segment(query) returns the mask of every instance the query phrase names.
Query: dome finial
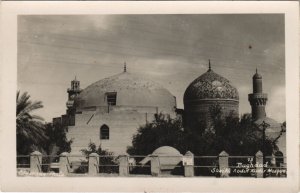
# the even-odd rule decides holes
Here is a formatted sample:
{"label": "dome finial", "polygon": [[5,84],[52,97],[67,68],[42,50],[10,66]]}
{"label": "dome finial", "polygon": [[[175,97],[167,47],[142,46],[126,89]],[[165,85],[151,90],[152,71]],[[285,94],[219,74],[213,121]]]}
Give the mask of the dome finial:
{"label": "dome finial", "polygon": [[256,73],[258,73],[257,67],[256,69]]}
{"label": "dome finial", "polygon": [[209,70],[207,71],[211,71],[211,63],[209,58]]}
{"label": "dome finial", "polygon": [[126,66],[126,62],[124,62],[124,72],[126,72],[127,71]]}

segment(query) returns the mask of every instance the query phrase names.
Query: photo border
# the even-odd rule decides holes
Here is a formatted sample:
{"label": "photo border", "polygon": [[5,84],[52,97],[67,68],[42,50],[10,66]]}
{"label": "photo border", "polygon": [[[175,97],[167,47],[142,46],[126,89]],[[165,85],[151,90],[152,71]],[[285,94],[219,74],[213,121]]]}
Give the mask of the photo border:
{"label": "photo border", "polygon": [[[0,169],[1,173],[1,191],[81,191],[85,192],[89,191],[142,192],[237,192],[298,192],[299,179],[299,57],[298,37],[299,33],[299,3],[294,1],[258,2],[238,2],[218,1],[212,2],[198,1],[163,1],[132,1],[72,2],[18,2],[1,2],[1,39],[2,43],[1,56],[1,69],[0,73],[1,83],[1,107],[0,111],[1,155]],[[16,166],[16,145],[15,98],[17,87],[17,15],[50,15],[109,14],[225,14],[244,14],[281,13],[285,14],[285,27],[286,103],[287,139],[287,178],[281,178],[223,178],[201,177],[186,178],[178,177],[165,178],[157,177],[17,177]]]}

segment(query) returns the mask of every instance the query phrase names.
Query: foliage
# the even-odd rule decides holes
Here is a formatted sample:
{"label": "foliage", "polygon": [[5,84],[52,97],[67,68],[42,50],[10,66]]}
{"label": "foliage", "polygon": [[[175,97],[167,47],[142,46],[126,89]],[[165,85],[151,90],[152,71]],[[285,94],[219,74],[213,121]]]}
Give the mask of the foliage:
{"label": "foliage", "polygon": [[[182,122],[180,118],[171,119],[168,115],[167,117],[162,114],[158,114],[152,122],[140,127],[137,134],[133,136],[132,146],[128,147],[127,152],[132,155],[147,155],[152,153],[158,147],[167,145],[176,148],[183,154],[189,151],[193,152],[196,155],[217,155],[223,151],[225,151],[230,155],[254,155],[259,150],[263,151],[264,148],[266,155],[271,155],[276,148],[276,143],[270,139],[267,138],[263,144],[262,133],[262,128],[254,126],[250,114],[243,115],[240,119],[232,114],[225,116],[220,106],[217,104],[210,107],[210,120],[203,120],[203,123],[199,123],[196,128],[182,128]],[[211,124],[207,124],[208,121]]]}
{"label": "foliage", "polygon": [[40,145],[46,140],[49,140],[45,134],[45,128],[42,122],[42,118],[36,115],[30,114],[35,110],[42,108],[43,106],[41,101],[30,101],[30,95],[26,92],[21,95],[19,90],[16,96],[16,118],[17,150],[17,154],[21,154],[26,155],[36,150],[43,151]]}
{"label": "foliage", "polygon": [[[65,128],[60,124],[53,125],[50,123],[43,124],[43,118],[36,115],[32,115],[32,111],[44,108],[41,101],[30,101],[30,95],[26,92],[22,94],[18,90],[16,97],[16,110],[17,150],[17,155],[28,155],[34,151],[38,151],[45,154],[53,156],[58,155],[63,152],[71,152],[71,146],[72,141],[67,141]],[[42,163],[46,164],[42,166],[43,171],[49,171],[49,167],[48,163],[55,161],[54,157],[43,157]],[[29,160],[28,157],[18,157],[17,160],[18,164],[29,164]],[[58,161],[58,158],[55,160]]]}
{"label": "foliage", "polygon": [[[88,145],[88,148],[80,150],[87,159],[91,153],[96,153],[100,156],[99,159],[100,166],[99,167],[99,171],[101,171],[101,173],[117,173],[118,171],[118,165],[117,161],[114,157],[113,153],[102,149],[100,145],[97,149],[97,146],[96,147],[95,143],[90,142]],[[83,161],[78,169],[75,170],[75,173],[86,173],[88,172],[88,168],[87,166],[88,162],[84,161]]]}
{"label": "foliage", "polygon": [[280,133],[275,139],[273,142],[275,144],[276,144],[278,140],[286,131],[286,121],[284,121],[281,125],[281,129]]}
{"label": "foliage", "polygon": [[45,147],[43,147],[47,150],[47,154],[52,155],[58,155],[62,153],[63,152],[71,152],[71,146],[72,140],[68,140],[66,136],[66,132],[67,126],[64,126],[60,123],[53,124],[51,123],[47,123],[45,126],[45,133],[47,137],[48,135],[49,140],[45,142]]}
{"label": "foliage", "polygon": [[43,157],[43,163],[47,164],[42,167],[43,171],[49,171],[50,169],[49,165],[46,165],[53,162],[58,162],[59,160],[59,155],[64,152],[71,152],[71,146],[72,140],[68,140],[66,136],[66,126],[62,126],[62,125],[58,123],[54,124],[50,123],[46,123],[45,126],[45,135],[49,138],[42,144],[40,144],[44,150],[47,155],[51,155],[48,157]]}
{"label": "foliage", "polygon": [[156,115],[154,121],[138,128],[138,133],[133,136],[132,145],[131,147],[128,147],[127,152],[132,155],[146,155],[150,154],[157,148],[161,146],[172,146],[176,148],[180,151],[185,151],[184,140],[184,134],[182,126],[182,122],[181,119],[171,119],[170,116],[166,116],[160,113],[160,114]]}
{"label": "foliage", "polygon": [[[263,151],[263,149],[265,148],[266,153],[270,155],[275,147],[271,139],[266,138],[265,143],[265,147],[263,148],[262,129],[258,127],[254,126],[252,119],[250,114],[244,114],[240,119],[232,113],[225,117],[219,104],[217,104],[210,107],[211,123],[208,128],[203,129],[204,131],[201,135],[193,136],[195,138],[189,141],[193,143],[197,144],[197,146],[189,147],[195,154],[202,155],[218,155],[220,152],[225,151],[230,155],[254,155],[259,150]],[[193,133],[188,133],[188,130],[186,135],[193,135]]]}

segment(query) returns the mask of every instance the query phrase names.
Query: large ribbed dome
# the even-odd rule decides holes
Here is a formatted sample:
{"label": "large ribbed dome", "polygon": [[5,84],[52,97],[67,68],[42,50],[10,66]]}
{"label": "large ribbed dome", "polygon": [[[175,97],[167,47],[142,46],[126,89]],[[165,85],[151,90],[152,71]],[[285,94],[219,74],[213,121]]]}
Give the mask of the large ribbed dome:
{"label": "large ribbed dome", "polygon": [[134,106],[153,107],[174,108],[175,104],[175,100],[173,95],[167,90],[158,84],[154,82],[141,77],[130,73],[125,71],[125,72],[103,79],[96,82],[92,84],[83,90],[80,94],[77,99],[79,108],[86,108],[100,106],[107,106],[106,97],[107,93],[116,93],[116,106]]}
{"label": "large ribbed dome", "polygon": [[202,99],[227,99],[238,100],[239,98],[238,92],[236,88],[231,85],[229,81],[225,78],[209,69],[208,71],[200,76],[191,83],[186,90],[184,94],[184,101],[192,101]]}

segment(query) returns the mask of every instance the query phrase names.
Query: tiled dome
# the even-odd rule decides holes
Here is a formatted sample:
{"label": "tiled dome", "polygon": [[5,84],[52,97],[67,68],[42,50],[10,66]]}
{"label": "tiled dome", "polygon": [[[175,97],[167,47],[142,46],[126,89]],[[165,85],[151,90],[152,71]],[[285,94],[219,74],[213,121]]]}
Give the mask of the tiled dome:
{"label": "tiled dome", "polygon": [[225,78],[214,72],[210,69],[208,71],[200,76],[191,83],[186,90],[184,94],[184,101],[193,101],[203,99],[226,99],[239,100],[239,97],[237,89],[231,85],[229,81]]}

